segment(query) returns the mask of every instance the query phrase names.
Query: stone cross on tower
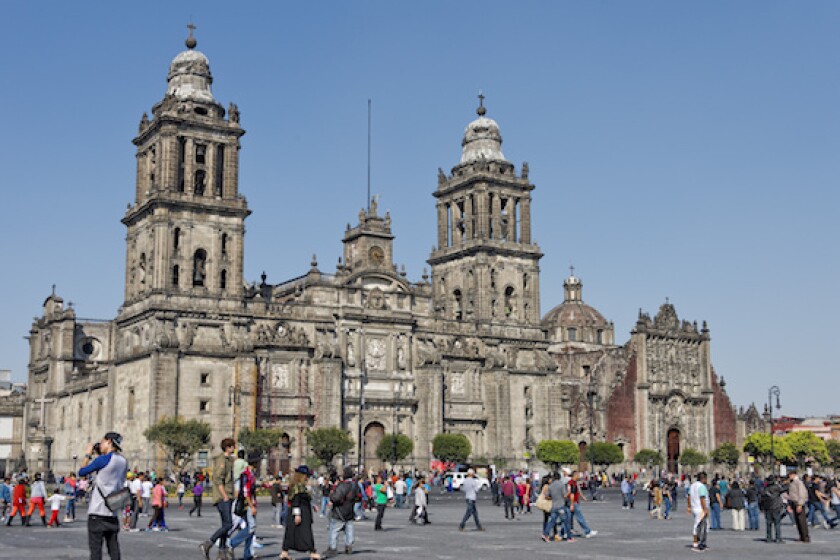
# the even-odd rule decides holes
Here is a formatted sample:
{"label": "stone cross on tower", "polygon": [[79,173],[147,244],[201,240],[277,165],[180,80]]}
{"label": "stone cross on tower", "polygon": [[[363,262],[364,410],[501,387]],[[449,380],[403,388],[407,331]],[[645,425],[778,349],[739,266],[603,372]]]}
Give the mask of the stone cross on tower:
{"label": "stone cross on tower", "polygon": [[42,397],[38,399],[34,399],[33,403],[34,402],[40,404],[40,409],[39,426],[38,424],[39,429],[44,429],[46,422],[46,411],[45,404],[53,403],[56,399],[49,399]]}
{"label": "stone cross on tower", "polygon": [[483,116],[486,112],[486,108],[484,106],[484,101],[485,97],[482,91],[480,89],[478,96],[480,103],[478,110],[477,108],[477,113],[479,116]]}

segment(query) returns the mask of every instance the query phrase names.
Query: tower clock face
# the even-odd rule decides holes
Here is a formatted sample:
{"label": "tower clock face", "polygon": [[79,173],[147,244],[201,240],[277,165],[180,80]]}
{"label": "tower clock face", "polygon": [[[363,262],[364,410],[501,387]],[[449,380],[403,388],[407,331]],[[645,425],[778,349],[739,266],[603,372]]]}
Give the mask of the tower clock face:
{"label": "tower clock face", "polygon": [[385,257],[384,252],[382,248],[378,246],[373,246],[369,251],[369,256],[372,263],[376,265],[382,265]]}

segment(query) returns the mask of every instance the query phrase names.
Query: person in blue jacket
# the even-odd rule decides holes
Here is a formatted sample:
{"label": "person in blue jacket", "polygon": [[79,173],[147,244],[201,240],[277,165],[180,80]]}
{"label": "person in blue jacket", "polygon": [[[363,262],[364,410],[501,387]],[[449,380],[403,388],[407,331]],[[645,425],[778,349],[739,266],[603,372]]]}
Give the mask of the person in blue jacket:
{"label": "person in blue jacket", "polygon": [[127,472],[127,460],[119,453],[121,450],[122,436],[115,432],[107,432],[98,444],[88,444],[82,466],[78,473],[79,477],[86,477],[95,473],[96,478],[91,491],[88,512],[88,538],[91,560],[102,560],[102,545],[104,540],[111,560],[121,560],[120,549],[117,537],[120,529],[120,523],[116,513],[111,511],[105,502],[105,497],[123,488]]}

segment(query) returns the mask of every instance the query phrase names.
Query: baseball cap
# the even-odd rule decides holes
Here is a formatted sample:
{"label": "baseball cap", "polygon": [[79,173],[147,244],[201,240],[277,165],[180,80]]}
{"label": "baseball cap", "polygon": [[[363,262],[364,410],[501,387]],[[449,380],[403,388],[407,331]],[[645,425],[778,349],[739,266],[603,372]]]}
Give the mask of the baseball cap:
{"label": "baseball cap", "polygon": [[121,450],[122,437],[119,433],[115,432],[107,432],[102,438],[108,440],[119,450]]}

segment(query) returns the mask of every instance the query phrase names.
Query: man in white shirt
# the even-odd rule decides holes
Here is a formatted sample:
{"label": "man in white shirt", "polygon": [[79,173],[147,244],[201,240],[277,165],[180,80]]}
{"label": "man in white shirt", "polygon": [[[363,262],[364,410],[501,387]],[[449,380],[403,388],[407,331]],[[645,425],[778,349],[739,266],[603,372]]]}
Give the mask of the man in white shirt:
{"label": "man in white shirt", "polygon": [[129,488],[131,495],[131,504],[130,531],[135,532],[140,531],[137,528],[137,520],[145,501],[142,497],[142,493],[143,489],[142,484],[144,476],[143,473],[138,473],[138,475],[130,480],[129,484]]}
{"label": "man in white shirt", "polygon": [[395,508],[402,508],[405,502],[407,490],[407,485],[403,477],[399,477],[394,485],[395,503]]}
{"label": "man in white shirt", "polygon": [[142,489],[141,493],[143,505],[142,511],[147,517],[151,499],[151,492],[154,486],[154,485],[148,477],[144,477],[144,479],[142,482]]}
{"label": "man in white shirt", "polygon": [[690,486],[689,493],[688,507],[689,513],[694,516],[693,533],[693,541],[692,551],[697,552],[703,552],[707,547],[706,543],[707,535],[707,521],[709,514],[709,493],[706,484],[706,473],[702,472],[697,475],[695,482]]}

